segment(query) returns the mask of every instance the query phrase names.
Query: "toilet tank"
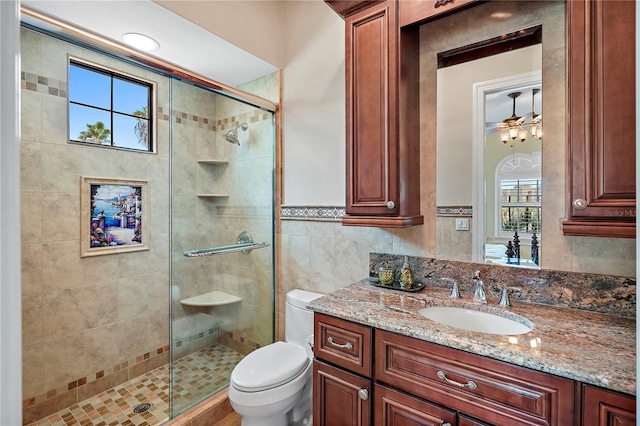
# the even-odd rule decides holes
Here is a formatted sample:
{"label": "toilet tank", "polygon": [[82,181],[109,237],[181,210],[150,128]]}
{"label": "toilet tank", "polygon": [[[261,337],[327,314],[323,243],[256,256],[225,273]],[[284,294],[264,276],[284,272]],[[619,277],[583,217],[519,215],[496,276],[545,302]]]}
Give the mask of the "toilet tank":
{"label": "toilet tank", "polygon": [[298,289],[295,289],[287,293],[286,297],[285,314],[285,341],[304,348],[307,337],[313,334],[313,311],[306,308],[306,305],[313,300],[323,295],[321,294]]}

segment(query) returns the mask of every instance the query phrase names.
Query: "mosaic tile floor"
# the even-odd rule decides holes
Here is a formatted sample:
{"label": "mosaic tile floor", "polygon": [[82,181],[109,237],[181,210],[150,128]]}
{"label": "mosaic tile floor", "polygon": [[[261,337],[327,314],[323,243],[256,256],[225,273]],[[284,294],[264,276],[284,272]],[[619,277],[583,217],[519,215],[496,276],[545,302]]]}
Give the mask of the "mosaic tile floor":
{"label": "mosaic tile floor", "polygon": [[[27,426],[65,426],[69,425],[96,426],[145,426],[158,425],[168,420],[169,414],[169,366],[163,366],[58,412],[30,424]],[[244,356],[222,345],[216,344],[177,360],[173,365],[174,383],[174,412],[180,412],[221,389],[227,386],[232,369]],[[151,407],[145,412],[138,414],[132,410],[141,403],[150,403]]]}

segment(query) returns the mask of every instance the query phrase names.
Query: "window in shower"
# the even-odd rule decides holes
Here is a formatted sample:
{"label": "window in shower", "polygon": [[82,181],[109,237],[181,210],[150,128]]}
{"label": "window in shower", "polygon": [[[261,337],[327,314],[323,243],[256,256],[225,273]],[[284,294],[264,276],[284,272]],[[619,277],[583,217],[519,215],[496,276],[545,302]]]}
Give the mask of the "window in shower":
{"label": "window in shower", "polygon": [[70,59],[68,76],[69,86],[69,141],[150,152],[154,151],[152,100],[154,87],[153,83],[74,59]]}

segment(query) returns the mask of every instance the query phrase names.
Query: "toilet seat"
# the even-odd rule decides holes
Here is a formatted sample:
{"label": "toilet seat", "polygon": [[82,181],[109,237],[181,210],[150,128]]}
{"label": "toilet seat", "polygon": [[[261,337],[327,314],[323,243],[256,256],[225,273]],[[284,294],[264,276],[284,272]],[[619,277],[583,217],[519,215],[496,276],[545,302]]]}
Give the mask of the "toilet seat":
{"label": "toilet seat", "polygon": [[310,361],[304,348],[288,343],[279,341],[256,350],[249,354],[236,365],[232,372],[230,380],[233,386],[237,389],[244,392],[259,392],[277,387],[294,379],[304,372]]}

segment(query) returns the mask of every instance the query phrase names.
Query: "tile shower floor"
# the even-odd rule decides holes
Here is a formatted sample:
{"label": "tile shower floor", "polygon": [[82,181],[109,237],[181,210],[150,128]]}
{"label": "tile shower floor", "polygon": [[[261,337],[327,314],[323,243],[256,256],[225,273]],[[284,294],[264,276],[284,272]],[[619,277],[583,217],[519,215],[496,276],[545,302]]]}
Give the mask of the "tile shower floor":
{"label": "tile shower floor", "polygon": [[[165,365],[69,407],[30,424],[27,426],[60,426],[73,425],[114,426],[119,425],[142,426],[159,425],[169,419],[169,367]],[[181,358],[173,363],[174,384],[173,395],[174,412],[180,412],[209,395],[227,386],[232,369],[242,359],[242,355],[220,344],[215,344]],[[147,402],[152,406],[143,413],[134,413],[134,407]]]}

